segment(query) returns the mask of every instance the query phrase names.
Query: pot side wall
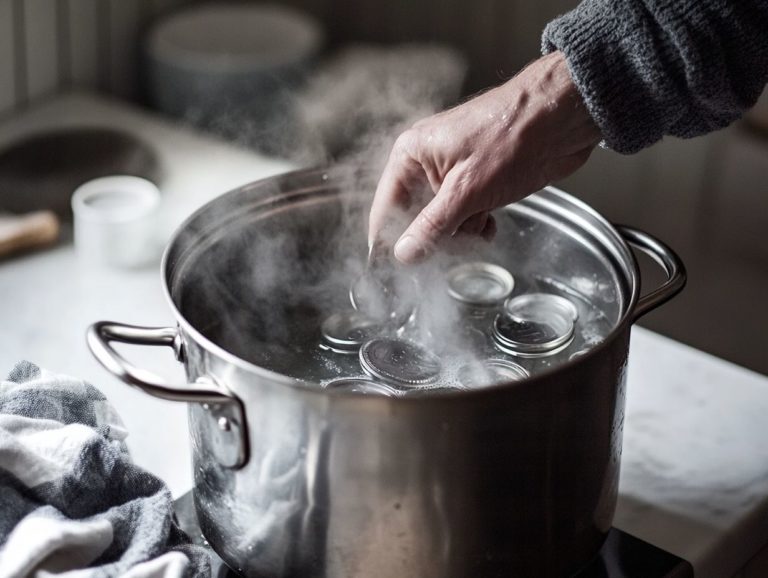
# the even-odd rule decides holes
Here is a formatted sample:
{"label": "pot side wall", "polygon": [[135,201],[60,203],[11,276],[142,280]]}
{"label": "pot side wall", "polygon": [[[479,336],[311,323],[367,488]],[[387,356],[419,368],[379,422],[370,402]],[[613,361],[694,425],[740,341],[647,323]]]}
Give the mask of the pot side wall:
{"label": "pot side wall", "polygon": [[581,568],[597,553],[611,524],[617,496],[629,331],[628,327],[574,364],[519,385],[452,397],[405,399],[335,396],[274,383],[211,354],[185,335],[187,354],[186,369],[190,381],[209,376],[230,388],[245,404],[251,457],[245,467],[236,471],[219,466],[211,453],[209,412],[197,404],[189,407],[195,471],[195,498],[201,525],[209,542],[224,560],[247,575],[283,577],[385,577],[454,578],[476,576],[563,576]]}

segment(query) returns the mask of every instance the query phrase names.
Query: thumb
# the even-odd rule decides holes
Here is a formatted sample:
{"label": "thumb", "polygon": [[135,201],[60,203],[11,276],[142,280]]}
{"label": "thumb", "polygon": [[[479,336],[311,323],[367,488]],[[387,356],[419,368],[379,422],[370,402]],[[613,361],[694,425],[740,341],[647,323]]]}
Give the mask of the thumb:
{"label": "thumb", "polygon": [[441,238],[452,236],[471,213],[462,201],[466,196],[457,194],[453,186],[453,179],[446,178],[437,194],[427,206],[421,211],[396,243],[394,249],[395,258],[406,264],[418,262],[434,251],[434,247]]}

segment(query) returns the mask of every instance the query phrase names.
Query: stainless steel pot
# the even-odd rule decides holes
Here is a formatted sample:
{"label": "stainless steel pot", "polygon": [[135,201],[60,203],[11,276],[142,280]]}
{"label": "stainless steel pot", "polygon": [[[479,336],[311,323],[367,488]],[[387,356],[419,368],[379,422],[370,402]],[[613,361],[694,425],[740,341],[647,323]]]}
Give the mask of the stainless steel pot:
{"label": "stainless steel pot", "polygon": [[[321,285],[330,263],[340,261],[338,238],[347,239],[341,216],[351,212],[362,216],[367,202],[341,179],[321,171],[300,171],[251,184],[214,200],[187,220],[170,242],[163,261],[164,288],[178,323],[177,328],[147,328],[102,321],[89,328],[88,344],[99,361],[122,380],[160,398],[189,402],[197,511],[204,534],[215,550],[231,567],[249,576],[290,577],[419,577],[568,576],[594,557],[611,525],[617,494],[630,328],[633,322],[679,292],[686,281],[683,265],[671,250],[645,233],[626,227],[613,227],[585,204],[555,189],[547,189],[498,212],[497,246],[504,247],[508,267],[532,278],[573,287],[602,311],[612,327],[602,342],[583,354],[523,381],[449,395],[392,398],[330,392],[317,387],[300,338],[303,325],[293,323],[291,330],[266,323],[275,311],[300,312],[309,327],[313,312],[288,289]],[[126,361],[110,346],[112,341],[172,347],[187,371],[188,385],[171,386]],[[647,253],[663,266],[668,278],[661,286],[641,297],[639,270],[630,246]],[[276,274],[265,260],[278,248],[290,256],[286,269]],[[348,254],[365,254],[362,226],[358,226]]]}

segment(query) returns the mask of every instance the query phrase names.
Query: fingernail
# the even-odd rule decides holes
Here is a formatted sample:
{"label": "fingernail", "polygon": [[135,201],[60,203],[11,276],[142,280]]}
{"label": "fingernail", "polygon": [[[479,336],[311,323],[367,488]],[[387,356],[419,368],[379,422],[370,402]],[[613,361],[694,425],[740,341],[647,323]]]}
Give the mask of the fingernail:
{"label": "fingernail", "polygon": [[404,263],[410,263],[415,262],[423,258],[426,254],[425,250],[415,237],[411,235],[406,235],[399,239],[394,248],[395,257],[400,261]]}

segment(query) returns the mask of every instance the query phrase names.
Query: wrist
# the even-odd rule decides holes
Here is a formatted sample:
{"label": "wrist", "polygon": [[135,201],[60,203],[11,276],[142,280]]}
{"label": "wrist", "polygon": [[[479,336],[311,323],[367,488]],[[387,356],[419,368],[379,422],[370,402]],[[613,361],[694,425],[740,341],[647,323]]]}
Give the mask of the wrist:
{"label": "wrist", "polygon": [[555,51],[541,58],[549,60],[548,64],[551,68],[551,75],[550,90],[554,98],[554,102],[570,111],[573,125],[579,128],[585,140],[590,141],[593,146],[602,140],[601,132],[588,110],[583,97],[574,82],[564,54],[559,51]]}
{"label": "wrist", "polygon": [[554,51],[536,60],[529,65],[516,77],[509,82],[516,83],[515,89],[520,91],[528,113],[528,121],[544,130],[549,130],[570,141],[568,148],[572,147],[583,148],[596,146],[602,139],[601,132],[589,112],[583,98],[573,80],[564,55],[561,51]]}

